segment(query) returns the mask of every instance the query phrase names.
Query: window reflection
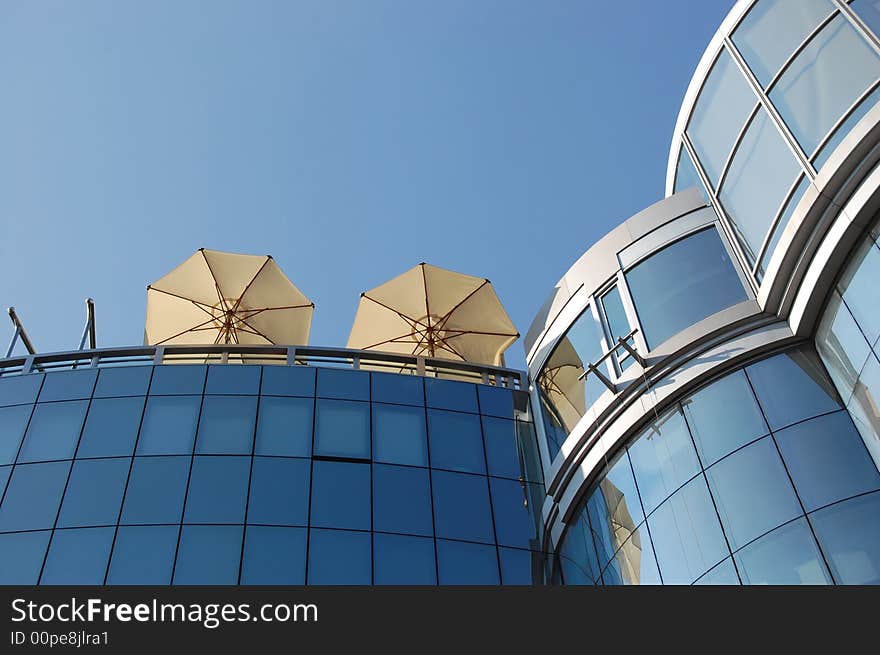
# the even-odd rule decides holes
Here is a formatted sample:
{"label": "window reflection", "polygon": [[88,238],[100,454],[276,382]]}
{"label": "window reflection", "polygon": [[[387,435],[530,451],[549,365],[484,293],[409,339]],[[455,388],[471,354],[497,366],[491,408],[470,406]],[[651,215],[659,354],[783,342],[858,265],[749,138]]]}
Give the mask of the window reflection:
{"label": "window reflection", "polygon": [[56,530],[53,534],[39,584],[48,585],[103,585],[106,568],[114,533],[114,528],[83,528],[79,529]]}
{"label": "window reflection", "polygon": [[817,512],[810,517],[818,538],[827,557],[837,582],[841,584],[880,584],[880,523],[877,519],[880,514],[880,493],[873,493],[837,504]]}
{"label": "window reflection", "polygon": [[800,518],[773,531],[754,542],[739,552],[735,556],[744,584],[799,585],[822,585],[831,583],[831,579],[805,519]]}

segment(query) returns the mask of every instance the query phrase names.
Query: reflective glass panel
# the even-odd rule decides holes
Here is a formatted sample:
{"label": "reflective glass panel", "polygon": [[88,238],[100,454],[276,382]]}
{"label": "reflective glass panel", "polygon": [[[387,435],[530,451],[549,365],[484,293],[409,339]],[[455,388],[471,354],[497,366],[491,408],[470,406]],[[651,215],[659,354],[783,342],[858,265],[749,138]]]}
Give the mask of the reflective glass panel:
{"label": "reflective glass panel", "polygon": [[182,529],[173,582],[177,585],[230,585],[237,584],[240,564],[242,543],[242,526],[203,526],[185,525]]}
{"label": "reflective glass panel", "polygon": [[422,466],[427,466],[427,443],[425,419],[425,412],[423,408],[373,403],[372,408],[373,436],[373,457],[374,461]]}
{"label": "reflective glass panel", "polygon": [[166,585],[170,583],[179,533],[179,526],[164,525],[162,526],[120,526],[117,533],[107,580],[108,585]]}
{"label": "reflective glass panel", "polygon": [[643,525],[632,534],[628,540],[623,544],[602,574],[605,585],[657,585],[662,584],[653,550],[647,533]]}
{"label": "reflective glass panel", "polygon": [[140,397],[94,399],[89,408],[82,436],[77,453],[77,457],[126,456],[132,454],[137,436],[144,407],[144,398]]}
{"label": "reflective glass panel", "polygon": [[250,454],[253,448],[254,428],[257,405],[257,398],[245,396],[209,396],[204,398],[199,424],[196,448],[196,453],[213,454]]}
{"label": "reflective glass panel", "polygon": [[30,374],[26,375],[19,375],[0,378],[0,406],[33,403],[35,401],[44,377],[46,377],[42,374]]}
{"label": "reflective glass panel", "polygon": [[19,456],[19,462],[31,462],[73,458],[89,401],[68,401],[61,402],[38,404],[33,413]]}
{"label": "reflective glass panel", "polygon": [[163,365],[155,367],[150,388],[150,395],[179,395],[200,394],[204,391],[207,367],[202,365]]}
{"label": "reflective glass panel", "polygon": [[[490,478],[490,486],[495,524],[497,543],[501,545],[527,549],[540,549],[537,539],[536,527],[527,493],[519,481],[494,478]],[[533,491],[530,498],[537,498],[538,494]]]}
{"label": "reflective glass panel", "polygon": [[811,515],[810,519],[831,567],[834,577],[839,584],[856,584],[875,585],[880,584],[880,517],[880,494],[872,493],[828,507]]}
{"label": "reflective glass panel", "polygon": [[870,346],[856,322],[837,291],[833,290],[817,332],[816,341],[817,350],[837,389],[846,400],[851,396],[863,366],[869,356]]}
{"label": "reflective glass panel", "polygon": [[136,452],[140,455],[161,454],[192,454],[201,401],[200,396],[183,396],[181,397],[150,397],[147,401]]}
{"label": "reflective glass panel", "polygon": [[485,473],[486,469],[480,421],[480,416],[456,412],[428,410],[428,426],[431,467],[468,472]]}
{"label": "reflective glass panel", "polygon": [[513,391],[505,388],[482,385],[477,385],[478,395],[481,413],[484,415],[494,416],[504,418],[514,418],[514,410]]}
{"label": "reflective glass panel", "polygon": [[543,482],[543,468],[540,453],[538,448],[536,431],[533,422],[517,421],[517,443],[521,449],[523,459],[522,473],[527,481]]}
{"label": "reflective glass panel", "polygon": [[53,527],[70,467],[70,461],[37,464],[17,465],[14,469],[8,484],[0,509],[0,531],[12,531],[43,529]]}
{"label": "reflective glass panel", "polygon": [[0,585],[33,585],[37,584],[51,533],[50,529],[42,531],[0,534]]}
{"label": "reflective glass panel", "polygon": [[832,583],[805,518],[800,518],[773,531],[750,544],[734,555],[744,584],[795,585],[822,585]]}
{"label": "reflective glass panel", "polygon": [[191,458],[179,457],[138,457],[134,460],[125,496],[121,522],[126,524],[179,523],[181,518]]}
{"label": "reflective glass panel", "polygon": [[250,457],[196,456],[193,461],[192,470],[187,494],[184,523],[243,523],[250,467]]}
{"label": "reflective glass panel", "polygon": [[842,122],[836,125],[832,136],[826,140],[813,157],[813,164],[817,171],[821,171],[824,165],[850,132],[877,103],[880,98],[880,88],[876,87],[861,99],[858,106],[852,110]]}
{"label": "reflective glass panel", "polygon": [[20,405],[0,408],[0,465],[14,463],[19,450],[20,444],[33,408],[33,405]]}
{"label": "reflective glass panel", "polygon": [[262,395],[294,396],[311,397],[315,394],[316,369],[306,366],[264,366],[263,371],[261,389]]}
{"label": "reflective glass panel", "polygon": [[113,367],[100,369],[97,383],[93,396],[97,398],[132,396],[142,396],[147,394],[153,368],[152,366],[126,366],[124,367]]}
{"label": "reflective glass panel", "polygon": [[478,412],[477,399],[475,385],[468,383],[432,378],[425,378],[425,385],[426,398],[428,407],[473,412]]}
{"label": "reflective glass panel", "polygon": [[529,551],[510,548],[499,548],[499,552],[502,577],[502,584],[507,585],[532,585],[541,583],[541,575],[533,577],[532,566],[533,554]]}
{"label": "reflective glass panel", "polygon": [[246,533],[241,576],[241,583],[247,585],[305,585],[307,531],[305,528],[288,528],[280,527],[248,526]]}
{"label": "reflective glass panel", "polygon": [[600,481],[587,503],[590,522],[594,535],[593,539],[598,550],[600,565],[604,566],[619,547],[623,544],[642,521],[644,516],[627,454],[623,452],[614,464],[600,475]]}
{"label": "reflective glass panel", "polygon": [[434,471],[432,475],[435,527],[437,536],[455,539],[461,539],[489,543],[494,543],[494,534],[488,492],[487,478],[480,476],[440,471]]}
{"label": "reflective glass panel", "polygon": [[117,524],[123,494],[131,463],[130,457],[93,460],[78,460],[74,463],[61,508],[58,527],[79,527]]}
{"label": "reflective glass panel", "polygon": [[677,192],[694,187],[699,190],[704,200],[708,203],[708,195],[696,169],[686,149],[687,148],[681,147],[676,172],[674,191]]}
{"label": "reflective glass panel", "polygon": [[436,585],[436,570],[433,539],[428,538],[375,533],[373,537],[374,543],[374,583],[393,585]]}
{"label": "reflective glass panel", "polygon": [[423,380],[421,376],[397,374],[377,373],[373,372],[371,376],[372,392],[372,401],[379,402],[424,406],[425,401],[424,394]]}
{"label": "reflective glass panel", "polygon": [[499,585],[499,578],[497,552],[495,547],[478,544],[443,540],[438,538],[437,545],[439,580],[440,585]]}
{"label": "reflective glass panel", "polygon": [[253,395],[259,393],[261,367],[249,365],[230,365],[215,365],[209,366],[205,394],[220,394]]}
{"label": "reflective glass panel", "polygon": [[576,518],[567,531],[558,552],[562,570],[563,580],[566,585],[586,585],[593,584],[598,577],[597,557],[585,510],[577,512]]}
{"label": "reflective glass panel", "polygon": [[317,396],[323,398],[333,398],[366,401],[370,400],[370,381],[369,372],[343,369],[319,368],[317,374]]}
{"label": "reflective glass panel", "polygon": [[84,399],[91,397],[97,376],[98,369],[82,369],[80,370],[51,372],[47,375],[40,392],[39,402]]}
{"label": "reflective glass panel", "polygon": [[755,278],[760,284],[770,262],[775,249],[785,228],[798,206],[800,201],[810,184],[810,179],[805,176],[801,176],[797,186],[787,199],[785,209],[782,211],[779,219],[773,227],[770,236],[768,240],[768,244],[755,271]]}
{"label": "reflective glass panel", "polygon": [[360,402],[318,399],[316,407],[315,454],[341,457],[370,458],[370,404]]}
{"label": "reflective glass panel", "polygon": [[875,344],[880,336],[880,313],[877,309],[880,304],[880,286],[876,282],[880,277],[880,249],[869,239],[865,239],[853,254],[851,262],[838,283],[837,287],[846,304],[869,343]]}
{"label": "reflective glass panel", "polygon": [[311,454],[314,404],[313,399],[268,397],[263,396],[260,400],[255,451],[258,455],[271,455],[307,457]]}
{"label": "reflective glass panel", "polygon": [[379,531],[431,536],[433,532],[430,485],[428,469],[373,464],[373,529]]}
{"label": "reflective glass panel", "polygon": [[355,532],[343,530],[328,530],[312,529],[309,536],[310,542],[308,568],[308,585],[371,585],[371,535],[367,532]]}
{"label": "reflective glass panel", "polygon": [[482,420],[489,474],[495,476],[517,478],[522,475],[522,468],[520,464],[520,446],[518,442],[517,425],[515,421],[496,418],[483,417]]}
{"label": "reflective glass panel", "polygon": [[5,490],[8,479],[11,474],[12,466],[0,466],[0,498]]}
{"label": "reflective glass panel", "polygon": [[700,578],[693,584],[700,585],[712,585],[716,586],[725,585],[739,585],[741,584],[731,557],[719,564]]}
{"label": "reflective glass panel", "polygon": [[311,524],[315,526],[369,530],[371,526],[370,464],[322,461],[314,461],[312,476]]}
{"label": "reflective glass panel", "polygon": [[300,459],[269,457],[254,457],[247,517],[248,523],[278,525],[297,525],[304,526],[308,524],[309,487],[311,463],[306,459]]}
{"label": "reflective glass panel", "polygon": [[880,34],[880,7],[875,0],[851,0],[850,6],[858,15],[875,35]]}
{"label": "reflective glass panel", "polygon": [[103,584],[115,529],[109,528],[92,528],[56,530],[53,535],[40,581],[41,585],[99,585]]}

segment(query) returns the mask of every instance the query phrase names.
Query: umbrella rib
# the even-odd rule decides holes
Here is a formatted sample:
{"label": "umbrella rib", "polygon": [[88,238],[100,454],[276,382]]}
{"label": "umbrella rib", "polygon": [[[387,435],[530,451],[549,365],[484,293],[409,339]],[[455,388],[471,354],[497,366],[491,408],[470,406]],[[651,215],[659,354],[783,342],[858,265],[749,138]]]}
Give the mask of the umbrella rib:
{"label": "umbrella rib", "polygon": [[250,287],[271,260],[271,257],[267,256],[265,260],[253,277],[247,284],[232,308],[232,312],[236,311],[244,296],[246,294]]}
{"label": "umbrella rib", "polygon": [[246,321],[246,320],[242,319],[241,322],[242,323],[253,331],[254,334],[263,338],[270,344],[275,344],[275,342]]}
{"label": "umbrella rib", "polygon": [[[425,263],[421,263],[421,268],[425,301],[427,327],[430,332],[431,329],[430,309],[429,307],[428,292],[425,268]],[[435,355],[433,344],[429,342],[429,346],[432,358]]]}
{"label": "umbrella rib", "polygon": [[415,324],[426,325],[420,321],[402,313],[398,310],[375,299],[363,293],[363,298],[367,299],[392,312],[396,314],[401,318],[409,323]]}
{"label": "umbrella rib", "polygon": [[510,337],[519,337],[519,333],[504,333],[473,330],[456,330],[457,334],[445,338],[454,338],[465,335],[478,335],[487,336]]}
{"label": "umbrella rib", "polygon": [[190,302],[194,304],[201,309],[213,317],[213,315],[209,310],[213,308],[208,304],[185,297],[181,295],[170,292],[165,290],[150,286],[149,289],[150,290],[172,296],[185,301]]}
{"label": "umbrella rib", "polygon": [[459,308],[473,296],[481,289],[489,283],[489,281],[484,279],[482,283],[478,287],[468,294],[445,314],[441,319],[438,324],[442,325],[450,318],[451,314]]}
{"label": "umbrella rib", "polygon": [[203,247],[200,251],[207,266],[212,278],[214,282],[214,286],[217,293],[221,308],[225,311],[224,300],[217,279],[209,262],[205,253]]}
{"label": "umbrella rib", "polygon": [[198,324],[190,328],[188,328],[178,333],[159,341],[152,345],[160,345],[170,340],[187,333],[187,332],[194,331],[201,327],[210,323],[214,320],[213,317],[207,321]]}

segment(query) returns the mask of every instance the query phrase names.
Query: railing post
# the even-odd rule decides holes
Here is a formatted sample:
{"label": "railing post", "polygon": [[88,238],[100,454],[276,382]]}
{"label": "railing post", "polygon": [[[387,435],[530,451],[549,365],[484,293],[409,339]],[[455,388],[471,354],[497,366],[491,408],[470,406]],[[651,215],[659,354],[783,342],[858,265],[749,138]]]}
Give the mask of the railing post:
{"label": "railing post", "polygon": [[154,365],[162,365],[164,358],[164,346],[156,346],[154,356]]}
{"label": "railing post", "polygon": [[286,357],[286,363],[289,367],[295,365],[296,359],[296,347],[288,347]]}
{"label": "railing post", "polygon": [[425,359],[423,356],[416,356],[416,371],[418,375],[424,377],[426,372]]}
{"label": "railing post", "polygon": [[28,374],[33,371],[34,363],[34,355],[30,355],[25,358],[21,373],[24,374]]}
{"label": "railing post", "polygon": [[229,351],[227,350],[223,350],[221,354],[221,358],[220,363],[222,364],[226,364],[228,363]]}
{"label": "railing post", "polygon": [[360,358],[356,356],[352,358],[352,365],[353,369],[358,370],[360,369]]}

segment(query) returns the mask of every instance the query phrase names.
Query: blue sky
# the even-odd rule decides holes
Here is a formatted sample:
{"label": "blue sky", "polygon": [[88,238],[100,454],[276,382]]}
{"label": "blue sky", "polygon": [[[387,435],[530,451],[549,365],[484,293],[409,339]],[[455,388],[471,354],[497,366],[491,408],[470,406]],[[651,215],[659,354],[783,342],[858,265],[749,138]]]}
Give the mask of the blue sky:
{"label": "blue sky", "polygon": [[[682,96],[703,50],[732,4],[731,0],[533,1],[498,0],[134,1],[0,1],[0,306],[15,305],[39,351],[75,349],[84,321],[84,297],[96,299],[99,347],[142,343],[146,287],[200,247],[273,255],[291,279],[317,304],[310,343],[344,346],[360,293],[423,261],[490,279],[522,334],[554,283],[579,255],[617,223],[662,197],[669,142]],[[13,328],[0,316],[0,338],[4,352]],[[507,362],[522,365],[522,342],[512,346]]]}

